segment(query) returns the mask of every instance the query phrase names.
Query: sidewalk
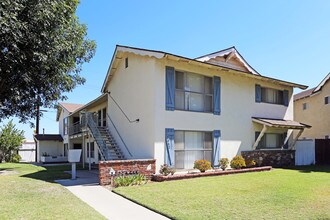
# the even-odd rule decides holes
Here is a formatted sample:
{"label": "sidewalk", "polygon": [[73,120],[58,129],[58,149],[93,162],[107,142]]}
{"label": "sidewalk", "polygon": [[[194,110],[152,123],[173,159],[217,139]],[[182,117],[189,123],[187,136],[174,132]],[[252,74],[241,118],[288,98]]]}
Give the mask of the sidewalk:
{"label": "sidewalk", "polygon": [[56,182],[64,186],[71,192],[83,201],[92,207],[108,219],[115,220],[126,220],[133,219],[140,220],[163,219],[169,219],[148,209],[122,197],[99,185],[98,184],[98,177],[96,173],[85,171],[77,171],[77,180],[56,180]]}

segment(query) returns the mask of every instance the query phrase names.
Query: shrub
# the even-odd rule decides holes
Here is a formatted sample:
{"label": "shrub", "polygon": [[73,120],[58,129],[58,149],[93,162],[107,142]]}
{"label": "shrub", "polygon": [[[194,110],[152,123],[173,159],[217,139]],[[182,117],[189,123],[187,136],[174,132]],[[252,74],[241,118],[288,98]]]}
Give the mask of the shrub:
{"label": "shrub", "polygon": [[170,167],[166,164],[162,165],[161,166],[161,167],[159,171],[159,173],[165,176],[169,175],[169,174],[173,175],[176,171],[174,168]]}
{"label": "shrub", "polygon": [[141,174],[136,174],[138,175],[125,175],[119,176],[114,179],[114,183],[115,187],[127,186],[140,185],[144,184],[148,181],[147,180],[145,176]]}
{"label": "shrub", "polygon": [[199,172],[205,172],[207,170],[211,169],[211,162],[210,162],[206,160],[196,160],[194,163],[194,169],[197,169],[201,171]]}
{"label": "shrub", "polygon": [[19,163],[21,159],[21,156],[18,154],[13,154],[12,156],[11,154],[10,162],[15,163]]}
{"label": "shrub", "polygon": [[231,160],[230,164],[231,168],[237,169],[241,169],[241,168],[246,166],[244,158],[241,156],[236,156]]}
{"label": "shrub", "polygon": [[256,166],[256,164],[255,160],[251,159],[246,159],[245,162],[247,168],[251,168]]}
{"label": "shrub", "polygon": [[229,163],[229,159],[227,158],[221,158],[220,162],[219,160],[220,167],[223,171],[224,170],[228,167]]}

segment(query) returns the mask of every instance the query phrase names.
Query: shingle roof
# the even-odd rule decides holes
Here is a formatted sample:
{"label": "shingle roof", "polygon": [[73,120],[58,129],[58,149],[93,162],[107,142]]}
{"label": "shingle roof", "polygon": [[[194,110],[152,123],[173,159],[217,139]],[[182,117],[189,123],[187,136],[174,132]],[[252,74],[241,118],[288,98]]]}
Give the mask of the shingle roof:
{"label": "shingle roof", "polygon": [[50,140],[59,141],[63,141],[63,139],[61,135],[59,134],[37,134],[39,135],[34,135],[35,139],[39,141],[52,141]]}
{"label": "shingle roof", "polygon": [[294,95],[294,101],[310,96],[313,92],[315,88],[316,87],[309,89],[307,90]]}
{"label": "shingle roof", "polygon": [[294,101],[297,101],[298,100],[309,96],[320,91],[320,89],[321,91],[323,87],[330,79],[330,73],[328,73],[328,75],[322,80],[318,86],[313,88],[299,93],[295,95],[294,96]]}
{"label": "shingle roof", "polygon": [[261,118],[259,117],[252,117],[253,121],[257,122],[258,123],[264,124],[271,127],[276,127],[292,129],[310,128],[312,126],[305,124],[301,123],[296,121],[280,119]]}
{"label": "shingle roof", "polygon": [[79,108],[85,105],[83,104],[68,103],[64,103],[63,102],[59,103],[61,106],[71,113],[72,112],[73,112]]}

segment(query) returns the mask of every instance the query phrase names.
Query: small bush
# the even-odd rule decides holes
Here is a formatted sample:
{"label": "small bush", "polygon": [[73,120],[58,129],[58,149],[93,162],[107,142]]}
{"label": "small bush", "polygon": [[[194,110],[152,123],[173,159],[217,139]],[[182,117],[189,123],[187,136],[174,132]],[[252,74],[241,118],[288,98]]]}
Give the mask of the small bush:
{"label": "small bush", "polygon": [[211,169],[211,162],[210,162],[206,160],[196,160],[194,163],[194,167],[192,168],[200,170],[200,172],[205,172],[207,170]]}
{"label": "small bush", "polygon": [[13,154],[12,156],[11,154],[10,162],[15,163],[19,163],[21,159],[21,156],[18,154]]}
{"label": "small bush", "polygon": [[169,174],[173,175],[176,171],[174,168],[170,167],[166,164],[162,165],[161,166],[161,167],[159,171],[159,173],[165,176],[169,175]]}
{"label": "small bush", "polygon": [[236,156],[231,160],[230,164],[231,168],[237,169],[241,169],[242,167],[246,167],[245,161],[243,157],[241,156]]}
{"label": "small bush", "polygon": [[126,175],[116,177],[114,180],[114,183],[115,187],[129,186],[146,184],[147,180],[145,176],[141,174],[136,174],[138,175],[130,175],[124,176]]}
{"label": "small bush", "polygon": [[229,163],[229,159],[227,158],[221,158],[220,162],[219,160],[220,167],[223,171],[224,170],[228,167]]}
{"label": "small bush", "polygon": [[256,164],[255,160],[251,159],[247,159],[245,160],[246,166],[247,168],[251,168],[256,166]]}

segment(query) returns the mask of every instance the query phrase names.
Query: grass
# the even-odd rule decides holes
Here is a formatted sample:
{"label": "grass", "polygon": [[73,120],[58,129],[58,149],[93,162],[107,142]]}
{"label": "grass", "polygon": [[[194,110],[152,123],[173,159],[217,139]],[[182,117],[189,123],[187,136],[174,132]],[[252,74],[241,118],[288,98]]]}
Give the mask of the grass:
{"label": "grass", "polygon": [[0,165],[0,171],[6,170],[16,172],[9,175],[0,175],[0,219],[105,219],[101,215],[92,208],[69,192],[69,191],[60,185],[53,182],[56,179],[70,178],[69,174],[63,173],[64,170],[70,170],[69,166],[41,167],[28,164],[23,164],[5,163]]}
{"label": "grass", "polygon": [[325,166],[321,167],[305,167],[298,170],[282,169],[275,169],[268,172],[250,173],[224,176],[208,177],[149,184],[137,187],[124,187],[115,189],[116,193],[120,194],[149,208],[157,211],[175,219],[330,219],[330,166]]}

